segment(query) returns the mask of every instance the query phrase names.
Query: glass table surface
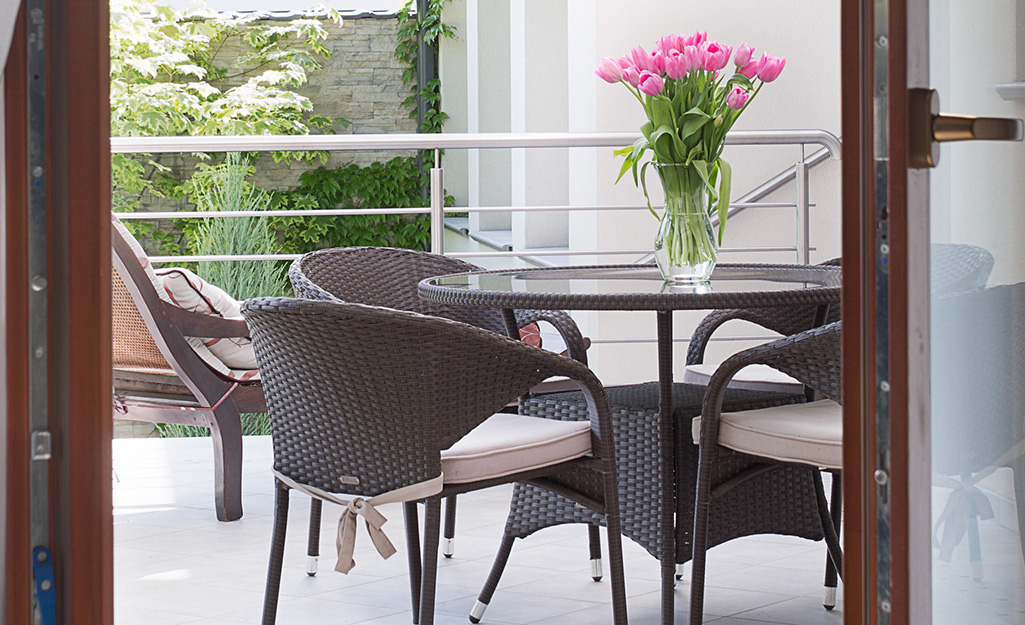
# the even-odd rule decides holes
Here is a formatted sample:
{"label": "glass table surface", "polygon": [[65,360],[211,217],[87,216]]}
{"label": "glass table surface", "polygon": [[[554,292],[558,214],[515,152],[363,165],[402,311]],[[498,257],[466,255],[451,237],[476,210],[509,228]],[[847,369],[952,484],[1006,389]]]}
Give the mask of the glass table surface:
{"label": "glass table surface", "polygon": [[585,310],[661,310],[723,308],[799,304],[824,304],[838,301],[840,292],[840,268],[828,266],[733,264],[718,265],[708,283],[680,285],[665,283],[655,265],[620,265],[485,271],[434,277],[422,281],[419,286],[420,296],[427,300],[444,303],[505,308],[551,308]]}

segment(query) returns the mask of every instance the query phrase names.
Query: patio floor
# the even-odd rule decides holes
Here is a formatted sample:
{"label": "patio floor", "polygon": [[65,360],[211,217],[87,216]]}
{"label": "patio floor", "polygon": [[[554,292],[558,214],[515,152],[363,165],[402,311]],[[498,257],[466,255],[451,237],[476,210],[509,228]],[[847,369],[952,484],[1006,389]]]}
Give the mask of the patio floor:
{"label": "patio floor", "polygon": [[[271,531],[273,494],[270,437],[245,437],[244,518],[232,523],[217,523],[212,506],[212,455],[209,439],[114,439],[115,625],[162,625],[260,622]],[[277,623],[284,625],[326,623],[337,624],[407,625],[411,618],[400,506],[384,506],[390,537],[400,553],[385,562],[373,550],[363,529],[359,530],[355,569],[347,576],[334,572],[333,548],[338,508],[325,504],[322,531],[320,572],[315,578],[305,575],[308,498],[293,492]],[[841,625],[842,602],[832,614],[821,607],[824,544],[784,537],[761,536],[733,541],[710,551],[704,620],[722,625],[755,625],[766,622],[799,625]],[[552,623],[561,625],[612,623],[609,584],[591,582],[585,531],[579,525],[547,529],[517,543],[500,586],[482,624]],[[511,486],[460,496],[455,558],[440,561],[436,623],[463,625],[488,572],[503,529]],[[659,623],[659,568],[656,560],[630,541],[624,541],[630,623]],[[676,623],[687,622],[689,566],[684,582],[676,588]]]}

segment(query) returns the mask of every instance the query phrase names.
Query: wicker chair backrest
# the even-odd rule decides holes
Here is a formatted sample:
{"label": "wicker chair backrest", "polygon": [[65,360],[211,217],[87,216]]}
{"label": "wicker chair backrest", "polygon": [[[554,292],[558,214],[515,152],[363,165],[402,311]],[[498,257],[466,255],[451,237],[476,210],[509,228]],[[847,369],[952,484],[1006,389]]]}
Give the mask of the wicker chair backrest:
{"label": "wicker chair backrest", "polygon": [[296,296],[311,299],[331,299],[417,312],[456,320],[495,332],[507,333],[500,312],[493,309],[478,309],[462,306],[451,306],[427,302],[417,296],[417,285],[423,279],[440,275],[477,271],[479,267],[454,258],[412,250],[383,247],[352,247],[321,250],[307,254],[293,262],[289,275]]}
{"label": "wicker chair backrest", "polygon": [[1000,456],[1025,439],[1025,337],[1025,282],[968,292],[937,299],[932,306],[931,329],[931,407],[933,438],[932,456],[934,468],[947,475],[978,471],[995,462]]}
{"label": "wicker chair backrest", "polygon": [[589,375],[585,366],[489,331],[444,319],[391,309],[338,302],[279,298],[260,298],[246,301],[242,310],[250,326],[270,412],[276,469],[296,481],[338,493],[373,495],[439,476],[440,453],[510,401],[550,375],[565,374],[566,368]]}
{"label": "wicker chair backrest", "polygon": [[930,249],[931,258],[930,277],[931,289],[934,297],[984,288],[994,265],[993,255],[982,247],[964,244],[931,244]]}

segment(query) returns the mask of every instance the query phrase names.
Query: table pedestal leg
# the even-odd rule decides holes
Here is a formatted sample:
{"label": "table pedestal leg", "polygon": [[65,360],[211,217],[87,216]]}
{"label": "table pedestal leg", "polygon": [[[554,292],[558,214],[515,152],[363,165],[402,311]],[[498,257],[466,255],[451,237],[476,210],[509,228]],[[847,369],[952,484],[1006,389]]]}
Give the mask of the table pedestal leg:
{"label": "table pedestal leg", "polygon": [[658,367],[660,395],[659,404],[659,421],[661,445],[661,474],[662,504],[660,523],[661,545],[660,562],[661,566],[662,618],[663,625],[672,625],[674,620],[674,599],[676,544],[676,530],[674,521],[675,503],[675,428],[672,397],[673,383],[673,344],[672,311],[657,311]]}

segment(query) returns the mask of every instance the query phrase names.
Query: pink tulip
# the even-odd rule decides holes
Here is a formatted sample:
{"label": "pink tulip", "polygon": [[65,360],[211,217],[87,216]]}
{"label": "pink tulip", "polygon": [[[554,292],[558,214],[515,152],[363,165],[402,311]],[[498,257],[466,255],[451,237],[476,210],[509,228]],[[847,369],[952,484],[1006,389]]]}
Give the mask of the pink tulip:
{"label": "pink tulip", "polygon": [[726,103],[729,108],[733,110],[741,110],[747,102],[750,96],[748,92],[738,85],[733,88],[726,97]]}
{"label": "pink tulip", "polygon": [[695,34],[688,36],[682,38],[682,45],[699,45],[703,43],[707,40],[707,32],[697,31]]}
{"label": "pink tulip", "polygon": [[641,74],[635,66],[631,66],[629,67],[625,67],[622,71],[624,80],[633,87],[636,88],[639,86]]}
{"label": "pink tulip", "polygon": [[762,66],[758,73],[758,78],[764,82],[772,82],[779,76],[783,69],[786,61],[784,57],[780,57],[763,54],[761,62]]}
{"label": "pink tulip", "polygon": [[751,60],[755,49],[745,43],[738,48],[734,57],[735,66],[739,69],[745,67]]}
{"label": "pink tulip", "polygon": [[665,55],[660,51],[654,51],[651,55],[651,71],[654,73],[661,74],[665,73]]}
{"label": "pink tulip", "polygon": [[680,39],[678,35],[666,35],[661,38],[656,45],[656,49],[662,52],[664,56],[668,57],[672,51],[680,51]]}
{"label": "pink tulip", "polygon": [[639,45],[630,51],[631,58],[635,66],[641,71],[652,71],[650,55],[644,50],[642,46]]}
{"label": "pink tulip", "polygon": [[603,58],[600,62],[595,72],[601,79],[609,83],[616,83],[622,80],[623,76],[623,70],[617,61],[612,58]]}
{"label": "pink tulip", "polygon": [[764,61],[764,56],[762,59],[758,60],[751,59],[746,65],[741,68],[738,68],[737,72],[751,80],[753,80],[761,69]]}
{"label": "pink tulip", "polygon": [[684,48],[684,53],[687,62],[686,69],[687,72],[695,70],[701,69],[703,64],[703,52],[699,46],[689,45]]}
{"label": "pink tulip", "polygon": [[632,60],[629,55],[625,55],[615,60],[623,70],[629,67],[634,67],[634,64]]}
{"label": "pink tulip", "polygon": [[641,72],[639,87],[640,91],[650,96],[658,96],[664,89],[664,82],[661,77],[649,71]]}
{"label": "pink tulip", "polygon": [[689,70],[688,62],[685,55],[677,51],[674,51],[665,58],[665,73],[668,78],[673,79],[680,79],[684,78]]}
{"label": "pink tulip", "polygon": [[702,68],[707,71],[713,72],[722,69],[728,64],[732,49],[731,47],[722,45],[717,42],[712,41],[702,44],[701,49],[703,53]]}

